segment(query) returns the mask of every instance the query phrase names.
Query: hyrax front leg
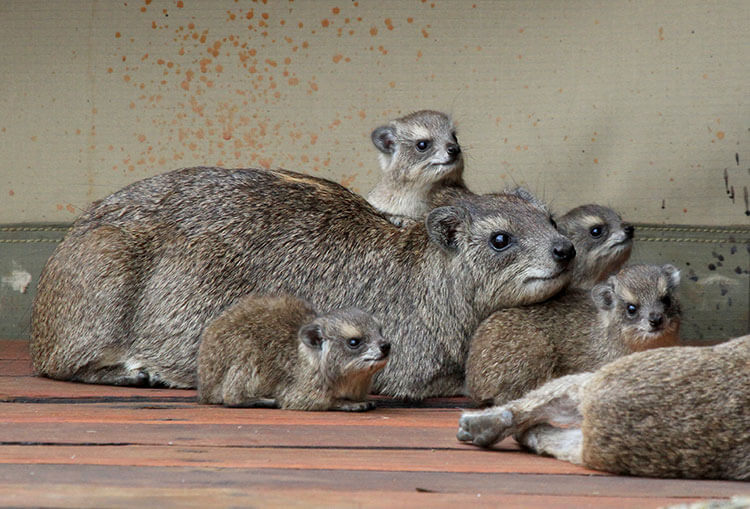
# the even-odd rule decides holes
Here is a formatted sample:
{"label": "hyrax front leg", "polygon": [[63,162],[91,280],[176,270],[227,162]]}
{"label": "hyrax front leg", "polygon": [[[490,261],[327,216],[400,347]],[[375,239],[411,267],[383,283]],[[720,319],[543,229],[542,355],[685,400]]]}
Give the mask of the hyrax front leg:
{"label": "hyrax front leg", "polygon": [[582,464],[582,431],[580,427],[570,428],[560,428],[546,424],[540,424],[528,429],[517,438],[516,440],[535,453],[552,456],[556,458],[578,464]]}
{"label": "hyrax front leg", "polygon": [[511,401],[505,405],[478,412],[465,412],[460,419],[457,437],[460,441],[471,442],[476,445],[487,447],[510,435],[521,435],[528,429],[541,423],[552,422],[560,424],[572,424],[581,422],[581,415],[578,408],[580,401],[580,389],[592,375],[590,372],[562,377],[551,381],[521,398]]}
{"label": "hyrax front leg", "polygon": [[336,400],[331,407],[331,410],[354,412],[361,412],[371,410],[375,408],[376,404],[372,401],[360,401],[340,400]]}

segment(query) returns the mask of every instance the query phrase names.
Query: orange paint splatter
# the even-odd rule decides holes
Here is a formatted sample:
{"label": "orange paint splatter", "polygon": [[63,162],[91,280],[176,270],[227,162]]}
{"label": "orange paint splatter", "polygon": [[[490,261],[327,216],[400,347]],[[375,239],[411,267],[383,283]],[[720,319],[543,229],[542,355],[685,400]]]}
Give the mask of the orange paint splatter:
{"label": "orange paint splatter", "polygon": [[663,27],[659,27],[658,32],[660,41],[664,41],[664,31]]}
{"label": "orange paint splatter", "polygon": [[385,24],[388,30],[392,30],[394,29],[391,18],[386,18],[384,21]]}
{"label": "orange paint splatter", "polygon": [[338,15],[340,13],[340,9],[338,7],[334,7],[332,8],[332,12],[334,15]]}
{"label": "orange paint splatter", "polygon": [[334,63],[339,63],[342,59],[344,57],[340,54],[335,54],[332,59]]}
{"label": "orange paint splatter", "polygon": [[76,212],[75,209],[72,204],[67,204],[65,208],[66,208],[67,211],[71,213],[75,213]]}
{"label": "orange paint splatter", "polygon": [[11,196],[11,197],[15,195],[15,192],[13,190],[9,190],[9,196]]}
{"label": "orange paint splatter", "polygon": [[376,36],[378,32],[377,28],[372,26],[369,32],[371,36]]}
{"label": "orange paint splatter", "polygon": [[363,120],[366,118],[366,114],[365,110],[360,110],[358,113],[360,118]]}
{"label": "orange paint splatter", "polygon": [[120,32],[116,32],[115,35],[116,38],[120,38],[121,37],[121,33]]}
{"label": "orange paint splatter", "polygon": [[183,8],[184,6],[184,4],[182,0],[178,0],[176,4],[177,8]]}
{"label": "orange paint splatter", "polygon": [[594,158],[593,162],[596,164],[598,164],[599,161],[598,158]]}
{"label": "orange paint splatter", "polygon": [[321,21],[321,25],[324,27],[328,27],[330,24],[329,20],[326,18],[325,18]]}
{"label": "orange paint splatter", "polygon": [[724,139],[725,135],[726,134],[722,131],[717,131],[716,136],[719,140]]}
{"label": "orange paint splatter", "polygon": [[409,24],[413,23],[414,19],[412,17],[408,17],[407,19],[407,23],[409,23]]}

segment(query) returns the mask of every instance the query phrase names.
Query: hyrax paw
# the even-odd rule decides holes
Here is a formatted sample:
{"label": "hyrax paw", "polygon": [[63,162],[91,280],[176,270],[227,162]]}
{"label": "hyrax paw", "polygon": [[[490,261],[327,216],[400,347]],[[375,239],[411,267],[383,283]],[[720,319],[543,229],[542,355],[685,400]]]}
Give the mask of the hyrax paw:
{"label": "hyrax paw", "polygon": [[506,410],[491,409],[479,412],[468,412],[463,414],[459,421],[459,429],[457,435],[457,440],[465,442],[470,442],[477,446],[488,447],[497,442],[509,434],[509,429],[512,423],[512,413]]}
{"label": "hyrax paw", "polygon": [[370,410],[374,409],[376,405],[373,401],[361,401],[357,402],[353,401],[339,401],[334,407],[335,410],[355,412],[361,412]]}

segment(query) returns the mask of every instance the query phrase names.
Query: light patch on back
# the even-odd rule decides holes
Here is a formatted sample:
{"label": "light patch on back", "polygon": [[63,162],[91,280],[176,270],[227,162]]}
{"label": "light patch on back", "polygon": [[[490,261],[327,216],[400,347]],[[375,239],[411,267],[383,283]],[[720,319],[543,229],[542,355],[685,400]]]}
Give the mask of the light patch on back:
{"label": "light patch on back", "polygon": [[26,292],[29,285],[31,283],[32,277],[30,273],[24,270],[14,270],[7,276],[2,276],[0,282],[4,285],[9,286],[12,290],[23,294]]}

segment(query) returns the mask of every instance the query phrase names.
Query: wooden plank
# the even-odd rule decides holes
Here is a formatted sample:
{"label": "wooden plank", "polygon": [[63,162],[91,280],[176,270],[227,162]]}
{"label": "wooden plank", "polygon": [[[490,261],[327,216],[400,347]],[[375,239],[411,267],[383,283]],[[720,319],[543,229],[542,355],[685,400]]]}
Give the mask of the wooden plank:
{"label": "wooden plank", "polygon": [[302,470],[209,468],[200,464],[184,467],[64,465],[37,465],[0,464],[0,485],[26,485],[40,490],[55,485],[85,485],[87,490],[96,486],[111,486],[143,489],[154,487],[167,489],[202,488],[234,488],[247,489],[268,488],[282,490],[322,490],[334,493],[365,492],[374,500],[378,501],[381,493],[422,493],[441,496],[456,493],[486,496],[490,494],[551,496],[556,497],[587,497],[590,505],[597,505],[599,497],[630,498],[636,497],[645,502],[652,498],[665,499],[726,498],[736,495],[750,495],[750,484],[741,482],[653,479],[630,477],[573,475],[550,475],[507,473],[470,473],[410,471],[392,472],[381,470],[338,470],[306,469]]}
{"label": "wooden plank", "polygon": [[16,360],[0,360],[0,377],[28,375],[32,369],[30,360],[26,359],[18,359]]}
{"label": "wooden plank", "polygon": [[29,344],[27,340],[10,340],[0,339],[0,360],[26,360],[30,359],[29,350]]}
{"label": "wooden plank", "polygon": [[138,488],[103,486],[87,486],[83,491],[79,485],[61,484],[52,486],[46,486],[41,490],[24,485],[0,486],[0,497],[9,505],[21,507],[53,506],[58,507],[93,508],[118,506],[131,507],[145,507],[149,506],[186,508],[263,507],[307,508],[312,507],[341,508],[421,507],[448,508],[469,504],[473,507],[502,507],[506,509],[547,509],[551,507],[577,509],[594,506],[601,509],[638,509],[663,507],[677,503],[694,502],[696,498],[599,497],[571,496],[552,496],[479,493],[448,493],[415,491],[407,492],[385,490],[371,491],[335,491],[316,489],[275,489],[255,486],[251,488],[236,486],[229,488],[160,488],[156,487]]}
{"label": "wooden plank", "polygon": [[[0,442],[7,445],[22,444],[87,445],[162,445],[169,444],[178,446],[265,447],[283,447],[312,445],[316,447],[361,448],[396,448],[447,449],[467,450],[468,446],[457,441],[452,429],[426,428],[416,431],[411,427],[389,426],[354,426],[346,425],[334,426],[261,424],[245,425],[223,424],[150,423],[136,426],[119,423],[88,423],[54,422],[30,423],[0,422]],[[507,439],[500,446],[501,450],[510,451],[520,450],[515,441]]]}
{"label": "wooden plank", "polygon": [[215,468],[250,468],[358,470],[419,471],[445,472],[582,474],[603,475],[597,472],[550,458],[519,452],[505,452],[470,449],[367,449],[296,447],[225,447],[187,446],[149,446],[133,445],[121,446],[101,445],[97,446],[39,445],[0,445],[0,463],[56,464],[61,465],[79,464],[133,466],[183,466],[198,465]]}
{"label": "wooden plank", "polygon": [[164,403],[148,401],[141,402],[123,401],[113,401],[108,403],[74,404],[3,403],[0,422],[13,423],[73,422],[84,423],[139,423],[176,422],[200,424],[224,424],[247,425],[259,424],[290,425],[369,426],[373,425],[389,427],[396,426],[418,428],[446,428],[455,436],[460,410],[389,408],[379,408],[366,412],[309,412],[266,409],[228,408],[212,405],[199,405],[195,403],[173,402]]}

